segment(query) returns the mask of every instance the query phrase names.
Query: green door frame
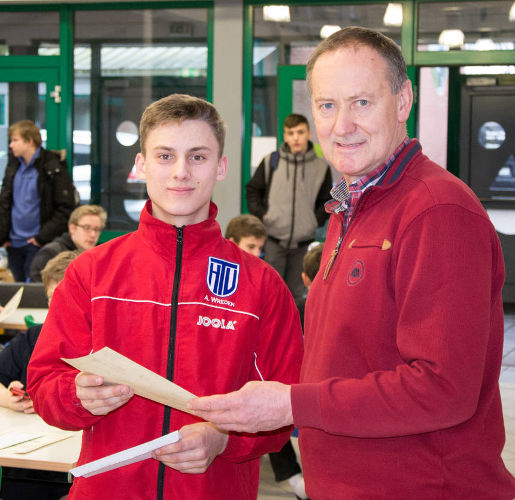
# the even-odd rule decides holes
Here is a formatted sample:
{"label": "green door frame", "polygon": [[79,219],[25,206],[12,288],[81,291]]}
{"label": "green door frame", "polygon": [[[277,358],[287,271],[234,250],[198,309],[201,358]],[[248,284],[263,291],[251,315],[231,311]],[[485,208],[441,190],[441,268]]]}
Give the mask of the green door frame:
{"label": "green door frame", "polygon": [[280,65],[278,68],[278,92],[277,129],[277,145],[281,144],[283,141],[283,124],[285,119],[293,110],[293,80],[305,80],[306,76],[306,65]]}
{"label": "green door frame", "polygon": [[[293,107],[293,80],[305,80],[306,76],[306,65],[281,65],[278,69],[278,87],[277,140],[279,145],[283,140],[283,124],[284,120],[288,114],[292,113]],[[412,108],[407,124],[408,137],[416,137],[417,102],[414,102]],[[410,66],[407,68],[408,76],[412,82],[414,90],[417,87],[418,77],[418,73],[417,68]],[[418,93],[414,91],[414,99]]]}
{"label": "green door frame", "polygon": [[[60,134],[60,109],[59,105],[51,95],[57,85],[59,85],[59,68],[57,67],[39,65],[33,66],[27,66],[8,64],[0,64],[0,81],[5,82],[46,82],[46,112],[47,146],[48,149],[60,149],[59,132]],[[7,60],[1,62],[12,62]]]}

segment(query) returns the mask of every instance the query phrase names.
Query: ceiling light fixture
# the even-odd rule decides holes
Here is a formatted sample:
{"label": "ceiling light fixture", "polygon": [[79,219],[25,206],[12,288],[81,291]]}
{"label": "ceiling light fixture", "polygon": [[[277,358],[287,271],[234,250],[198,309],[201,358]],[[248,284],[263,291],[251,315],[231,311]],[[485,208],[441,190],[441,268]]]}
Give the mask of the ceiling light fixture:
{"label": "ceiling light fixture", "polygon": [[290,22],[290,11],[289,6],[275,5],[269,5],[263,7],[263,18],[265,21],[282,22]]}
{"label": "ceiling light fixture", "polygon": [[515,22],[515,2],[514,2],[511,7],[509,13],[509,21],[513,22],[514,20]]}
{"label": "ceiling light fixture", "polygon": [[438,43],[445,46],[449,47],[449,49],[457,49],[463,47],[465,35],[461,30],[457,29],[446,29],[441,32],[439,36]]}
{"label": "ceiling light fixture", "polygon": [[341,29],[341,27],[337,25],[325,25],[321,28],[320,33],[320,38],[325,39]]}
{"label": "ceiling light fixture", "polygon": [[383,19],[384,26],[395,26],[397,27],[402,25],[403,15],[402,4],[398,3],[388,3]]}

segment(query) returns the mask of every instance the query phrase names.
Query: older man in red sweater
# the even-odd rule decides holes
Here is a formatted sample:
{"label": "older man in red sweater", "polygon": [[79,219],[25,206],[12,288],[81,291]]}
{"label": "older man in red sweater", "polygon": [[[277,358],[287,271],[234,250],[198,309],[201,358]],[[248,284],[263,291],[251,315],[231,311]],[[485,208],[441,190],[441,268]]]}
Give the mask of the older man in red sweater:
{"label": "older man in red sweater", "polygon": [[502,354],[503,332],[502,286],[504,279],[503,257],[497,235],[478,199],[466,185],[423,155],[419,142],[407,138],[405,125],[412,105],[412,91],[400,50],[394,42],[375,31],[350,26],[329,37],[314,51],[307,68],[315,124],[324,155],[344,175],[325,208],[332,213],[320,271],[311,287],[306,307],[304,358],[300,384],[250,383],[235,393],[196,400],[189,403],[199,415],[228,430],[251,431],[274,429],[293,422],[300,430],[300,446],[308,496],[314,499],[514,499],[515,481],[502,462],[501,453],[505,439],[498,382]]}

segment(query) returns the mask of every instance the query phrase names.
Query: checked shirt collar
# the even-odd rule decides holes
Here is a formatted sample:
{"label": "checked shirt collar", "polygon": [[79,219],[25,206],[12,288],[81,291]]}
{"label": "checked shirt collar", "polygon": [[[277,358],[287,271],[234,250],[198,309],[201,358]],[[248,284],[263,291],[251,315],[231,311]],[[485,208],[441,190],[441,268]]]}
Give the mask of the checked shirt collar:
{"label": "checked shirt collar", "polygon": [[407,135],[390,158],[384,163],[372,171],[361,177],[348,186],[343,176],[340,181],[331,189],[331,195],[333,199],[326,202],[325,207],[326,212],[336,214],[344,212],[344,229],[345,231],[357,207],[359,200],[365,191],[379,182],[379,181],[386,173],[395,160],[410,141]]}

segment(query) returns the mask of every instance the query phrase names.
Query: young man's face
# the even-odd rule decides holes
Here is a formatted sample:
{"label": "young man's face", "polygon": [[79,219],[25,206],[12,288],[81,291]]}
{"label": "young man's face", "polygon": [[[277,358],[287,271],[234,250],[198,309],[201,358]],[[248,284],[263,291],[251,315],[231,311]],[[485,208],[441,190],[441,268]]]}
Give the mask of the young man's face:
{"label": "young man's face", "polygon": [[303,123],[291,128],[284,127],[284,140],[288,145],[290,149],[291,153],[295,154],[300,153],[306,153],[308,148],[308,142],[310,139],[310,132],[308,126],[304,123]]}
{"label": "young man's face", "polygon": [[79,219],[78,224],[69,224],[69,232],[72,240],[77,248],[81,250],[85,250],[96,246],[102,229],[102,222],[100,217],[96,215],[84,215]]}
{"label": "young man's face", "polygon": [[148,195],[152,203],[153,216],[177,227],[202,222],[208,218],[210,201],[216,181],[225,179],[227,168],[227,157],[219,157],[219,146],[211,127],[203,120],[186,120],[181,123],[170,122],[152,129],[147,136],[144,153],[139,153],[136,157],[136,169],[146,179]]}
{"label": "young man's face", "polygon": [[9,146],[16,157],[21,157],[25,158],[29,156],[32,157],[34,153],[36,148],[32,140],[30,141],[25,141],[18,133],[13,133],[10,138]]}
{"label": "young man's face", "polygon": [[[240,239],[239,243],[237,243],[238,247],[243,250],[259,258],[262,253],[266,238],[265,237],[259,238],[252,236],[245,236]],[[234,242],[233,238],[229,239]]]}
{"label": "young man's face", "polygon": [[312,110],[318,137],[325,157],[346,179],[350,183],[378,167],[389,159],[406,135],[405,123],[409,115],[412,101],[411,85],[407,80],[398,94],[392,93],[387,62],[379,53],[370,47],[363,46],[356,48],[352,47],[342,48],[322,54],[315,63],[312,73]]}

